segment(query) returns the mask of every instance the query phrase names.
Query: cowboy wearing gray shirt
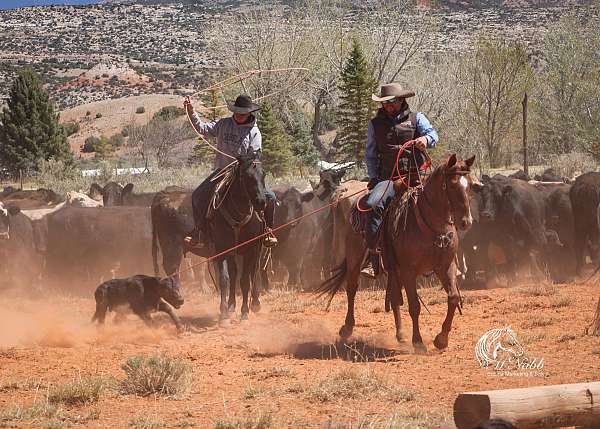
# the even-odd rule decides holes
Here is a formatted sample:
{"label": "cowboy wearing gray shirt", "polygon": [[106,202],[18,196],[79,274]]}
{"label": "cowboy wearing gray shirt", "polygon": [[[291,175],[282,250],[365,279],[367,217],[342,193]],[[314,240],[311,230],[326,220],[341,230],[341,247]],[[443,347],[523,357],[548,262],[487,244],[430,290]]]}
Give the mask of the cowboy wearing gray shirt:
{"label": "cowboy wearing gray shirt", "polygon": [[[216,148],[223,153],[217,152],[215,163],[216,170],[205,179],[192,194],[192,202],[195,228],[190,237],[186,237],[186,243],[193,247],[205,245],[206,215],[211,195],[215,185],[211,180],[220,170],[233,162],[238,155],[261,151],[262,145],[262,138],[256,122],[256,118],[253,113],[260,110],[260,106],[252,102],[251,98],[246,95],[239,95],[233,103],[228,102],[228,109],[234,114],[230,117],[223,118],[208,122],[203,122],[199,115],[195,112],[190,98],[186,97],[184,101],[184,107],[196,132],[203,136],[216,138]],[[276,198],[274,193],[267,187],[267,208],[264,213],[268,229],[273,227],[273,211]],[[274,246],[278,240],[271,234],[266,236],[264,242],[265,246]]]}

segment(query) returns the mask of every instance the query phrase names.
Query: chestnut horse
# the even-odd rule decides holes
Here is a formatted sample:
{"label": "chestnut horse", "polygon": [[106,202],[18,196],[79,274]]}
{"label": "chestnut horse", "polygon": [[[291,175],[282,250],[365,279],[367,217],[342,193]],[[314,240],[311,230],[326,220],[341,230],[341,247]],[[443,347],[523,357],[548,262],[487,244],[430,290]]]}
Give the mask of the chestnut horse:
{"label": "chestnut horse", "polygon": [[[455,311],[461,304],[456,279],[457,268],[456,255],[458,244],[457,227],[466,231],[472,223],[468,194],[471,184],[470,169],[476,157],[465,160],[457,159],[456,155],[451,155],[447,162],[437,167],[429,177],[419,193],[415,203],[411,203],[404,209],[396,198],[387,208],[382,233],[382,248],[384,265],[388,273],[386,296],[386,310],[391,306],[394,315],[397,341],[402,341],[400,307],[403,303],[401,289],[406,288],[410,315],[413,323],[412,342],[416,352],[426,351],[419,329],[420,304],[416,284],[417,276],[433,271],[439,279],[448,295],[448,306],[446,318],[434,342],[435,348],[444,349],[448,344],[448,337]],[[345,251],[341,262],[334,271],[334,276],[323,283],[319,290],[332,296],[346,283],[348,307],[345,322],[338,333],[343,338],[351,337],[355,323],[354,304],[360,271],[365,252],[365,245],[359,234],[345,229]]]}

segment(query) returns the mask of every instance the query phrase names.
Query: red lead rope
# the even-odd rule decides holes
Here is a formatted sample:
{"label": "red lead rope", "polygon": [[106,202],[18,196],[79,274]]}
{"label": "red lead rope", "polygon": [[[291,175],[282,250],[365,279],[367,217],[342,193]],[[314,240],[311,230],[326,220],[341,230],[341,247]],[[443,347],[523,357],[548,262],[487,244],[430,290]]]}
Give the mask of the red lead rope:
{"label": "red lead rope", "polygon": [[[330,207],[335,206],[342,200],[350,198],[366,191],[366,188],[351,194],[337,199],[333,202],[324,206],[311,211],[288,222],[275,228],[236,245],[217,254],[209,257],[199,263],[193,264],[184,269],[179,270],[177,274],[187,271],[192,269],[195,267],[212,261],[244,246],[262,238],[272,233],[287,227],[294,223],[295,223],[302,219],[324,210]],[[176,274],[172,274],[172,275],[167,277],[174,277]]]}
{"label": "red lead rope", "polygon": [[[409,183],[404,180],[409,174],[401,175],[399,169],[399,160],[401,155],[409,146],[414,145],[415,140],[410,140],[401,146],[396,157],[394,168],[388,181],[387,182],[386,188],[382,195],[380,199],[375,205],[378,205],[383,198],[394,179],[400,180],[405,187],[409,189]],[[356,203],[356,207],[358,211],[363,213],[368,212],[373,210],[372,207],[365,209],[360,208],[360,202],[362,198],[358,198]],[[425,163],[423,165],[423,170],[428,170],[431,166],[431,158],[424,152],[426,159]]]}

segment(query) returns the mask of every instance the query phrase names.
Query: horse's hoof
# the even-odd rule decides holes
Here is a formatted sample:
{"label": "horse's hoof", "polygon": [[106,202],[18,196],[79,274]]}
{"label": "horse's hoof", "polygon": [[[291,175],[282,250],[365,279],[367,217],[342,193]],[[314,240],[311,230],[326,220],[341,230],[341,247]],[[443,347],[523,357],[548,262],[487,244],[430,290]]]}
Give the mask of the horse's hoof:
{"label": "horse's hoof", "polygon": [[435,347],[439,350],[442,350],[448,347],[448,337],[441,334],[438,334],[435,338],[433,343]]}
{"label": "horse's hoof", "polygon": [[248,313],[242,313],[240,318],[241,322],[248,321],[249,315],[248,317]]}
{"label": "horse's hoof", "polygon": [[414,353],[417,354],[427,354],[427,349],[423,342],[419,342],[417,343],[413,343]]}
{"label": "horse's hoof", "polygon": [[231,313],[235,313],[236,306],[234,305],[236,304],[229,304],[228,311]]}
{"label": "horse's hoof", "polygon": [[256,304],[252,303],[250,308],[253,313],[259,313],[261,309],[261,305],[260,303]]}
{"label": "horse's hoof", "polygon": [[346,339],[350,337],[352,335],[353,331],[353,327],[345,325],[344,325],[340,328],[339,333],[340,337],[344,339]]}
{"label": "horse's hoof", "polygon": [[399,330],[396,334],[396,338],[399,343],[403,342],[404,340],[403,335]]}

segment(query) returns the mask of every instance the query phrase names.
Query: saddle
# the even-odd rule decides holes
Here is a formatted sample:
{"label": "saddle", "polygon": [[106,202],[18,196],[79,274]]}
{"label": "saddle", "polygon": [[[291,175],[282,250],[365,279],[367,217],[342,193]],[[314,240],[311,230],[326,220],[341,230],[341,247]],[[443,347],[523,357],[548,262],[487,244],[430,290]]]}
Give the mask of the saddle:
{"label": "saddle", "polygon": [[[408,187],[406,182],[401,179],[395,180],[393,184],[396,195],[385,209],[382,215],[383,221],[379,231],[383,230],[388,218],[387,214],[393,206],[397,212],[396,221],[400,219],[406,219],[406,217],[411,201],[415,202],[421,189],[428,176],[423,176],[423,181],[420,180],[418,175],[414,175],[415,179],[411,180]],[[366,195],[358,199],[357,204],[352,206],[350,214],[351,225],[354,232],[359,233],[364,236],[365,226],[369,209],[363,202]],[[394,226],[394,231],[398,234],[398,221]]]}

